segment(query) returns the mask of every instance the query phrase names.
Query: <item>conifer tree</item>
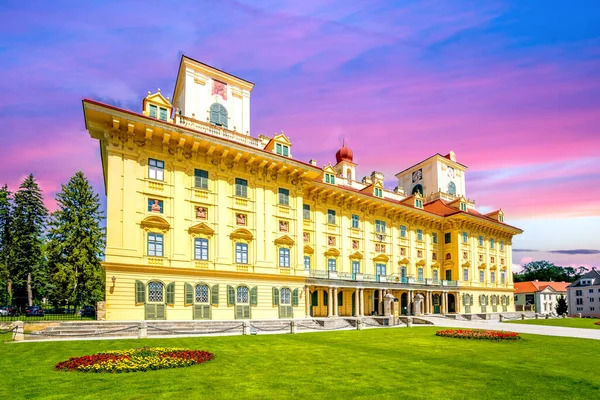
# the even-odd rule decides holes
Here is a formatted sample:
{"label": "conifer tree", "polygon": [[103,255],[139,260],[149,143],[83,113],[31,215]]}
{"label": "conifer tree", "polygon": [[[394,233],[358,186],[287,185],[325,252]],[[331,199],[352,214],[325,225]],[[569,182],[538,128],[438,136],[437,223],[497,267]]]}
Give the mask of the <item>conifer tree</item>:
{"label": "conifer tree", "polygon": [[11,276],[9,272],[9,257],[11,250],[11,220],[12,214],[11,193],[8,189],[7,185],[6,185],[0,189],[0,304],[12,304],[12,283]]}
{"label": "conifer tree", "polygon": [[555,308],[558,315],[562,315],[567,313],[568,311],[568,306],[565,298],[562,294],[561,296],[559,296],[557,300],[557,304]]}
{"label": "conifer tree", "polygon": [[43,235],[48,212],[43,203],[42,192],[31,173],[22,183],[14,196],[14,208],[11,232],[11,248],[9,264],[9,272],[12,279],[14,295],[16,299],[27,298],[27,305],[33,305],[34,295],[43,294],[43,283],[42,276],[44,271],[43,248]]}
{"label": "conifer tree", "polygon": [[56,196],[57,210],[51,215],[50,228],[48,236],[47,254],[50,277],[49,296],[52,302],[56,304],[66,303],[70,305],[95,304],[95,302],[104,300],[104,272],[100,264],[102,258],[104,246],[104,231],[100,225],[102,217],[100,210],[99,196],[94,192],[83,172],[78,171],[69,181]]}

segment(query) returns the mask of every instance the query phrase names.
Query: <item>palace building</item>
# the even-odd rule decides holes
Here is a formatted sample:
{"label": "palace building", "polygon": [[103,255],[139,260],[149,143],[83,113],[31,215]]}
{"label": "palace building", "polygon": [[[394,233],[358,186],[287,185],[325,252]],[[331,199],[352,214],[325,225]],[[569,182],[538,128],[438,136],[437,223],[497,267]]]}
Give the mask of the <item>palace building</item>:
{"label": "palace building", "polygon": [[467,167],[459,163],[454,153],[436,154],[396,174],[398,186],[393,190],[384,188],[384,174],[375,171],[359,180],[353,151],[344,145],[335,155],[335,162],[320,166],[293,158],[293,141],[282,132],[271,137],[250,135],[250,97],[254,84],[184,56],[182,57],[171,100],[159,91],[143,98],[141,113],[86,99],[83,103],[85,123],[91,137],[99,141],[107,200],[107,237],[104,267],[106,272],[106,320],[261,319],[382,315],[384,296],[396,298],[395,311],[402,314],[455,313],[477,314],[514,311],[511,246],[513,236],[523,231],[505,223],[502,210],[481,215],[466,194],[465,178]]}

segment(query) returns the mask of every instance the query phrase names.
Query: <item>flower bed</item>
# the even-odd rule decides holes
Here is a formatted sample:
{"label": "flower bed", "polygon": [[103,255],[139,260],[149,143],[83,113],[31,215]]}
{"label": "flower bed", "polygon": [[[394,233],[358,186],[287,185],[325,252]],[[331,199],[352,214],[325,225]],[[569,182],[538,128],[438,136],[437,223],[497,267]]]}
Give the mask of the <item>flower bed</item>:
{"label": "flower bed", "polygon": [[85,372],[107,372],[114,373],[143,371],[184,367],[203,363],[214,358],[213,354],[209,352],[201,350],[191,350],[183,348],[155,348],[143,347],[143,348],[115,351],[111,351],[79,357],[71,357],[69,360],[61,362],[56,365],[56,369],[61,370],[71,370]]}
{"label": "flower bed", "polygon": [[600,321],[596,322],[595,321],[595,325],[600,325]]}
{"label": "flower bed", "polygon": [[513,341],[521,339],[520,335],[515,332],[500,331],[492,330],[468,329],[447,329],[445,330],[437,331],[436,336],[450,337],[454,338],[499,341]]}

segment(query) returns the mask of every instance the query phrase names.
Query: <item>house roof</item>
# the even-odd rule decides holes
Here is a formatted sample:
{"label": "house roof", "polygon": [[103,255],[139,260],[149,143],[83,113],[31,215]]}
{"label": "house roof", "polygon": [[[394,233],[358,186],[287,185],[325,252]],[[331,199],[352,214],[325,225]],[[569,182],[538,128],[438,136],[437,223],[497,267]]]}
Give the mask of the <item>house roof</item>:
{"label": "house roof", "polygon": [[514,294],[531,293],[540,292],[549,287],[558,292],[567,292],[567,287],[571,284],[568,282],[558,282],[530,281],[526,282],[514,282]]}
{"label": "house roof", "polygon": [[577,280],[570,285],[569,287],[575,287],[584,286],[579,283],[583,279],[594,279],[593,285],[600,285],[600,272],[594,269],[581,276],[578,280]]}

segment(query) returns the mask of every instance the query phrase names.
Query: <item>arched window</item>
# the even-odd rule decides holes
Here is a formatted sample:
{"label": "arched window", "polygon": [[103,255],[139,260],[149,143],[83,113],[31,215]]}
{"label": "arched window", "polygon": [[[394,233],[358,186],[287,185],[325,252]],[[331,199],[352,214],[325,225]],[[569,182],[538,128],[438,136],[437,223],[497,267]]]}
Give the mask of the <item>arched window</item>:
{"label": "arched window", "polygon": [[420,184],[418,184],[414,186],[412,191],[412,195],[416,194],[418,192],[422,197],[424,192],[423,190],[423,186]]}
{"label": "arched window", "polygon": [[352,174],[350,169],[347,169],[347,179],[349,182],[352,178]]}
{"label": "arched window", "polygon": [[249,303],[249,294],[248,287],[244,286],[240,286],[238,287],[237,288],[237,299],[236,304],[245,304]]}
{"label": "arched window", "polygon": [[454,182],[450,182],[448,185],[448,194],[452,195],[456,195],[456,186]]}
{"label": "arched window", "polygon": [[195,302],[197,303],[201,303],[205,304],[209,303],[209,287],[206,285],[196,285],[195,290]]}
{"label": "arched window", "polygon": [[222,105],[217,103],[213,103],[210,108],[210,123],[215,125],[222,126],[227,128],[227,119],[228,114],[226,108]]}
{"label": "arched window", "polygon": [[148,285],[148,302],[164,303],[164,285],[160,282],[149,282]]}

